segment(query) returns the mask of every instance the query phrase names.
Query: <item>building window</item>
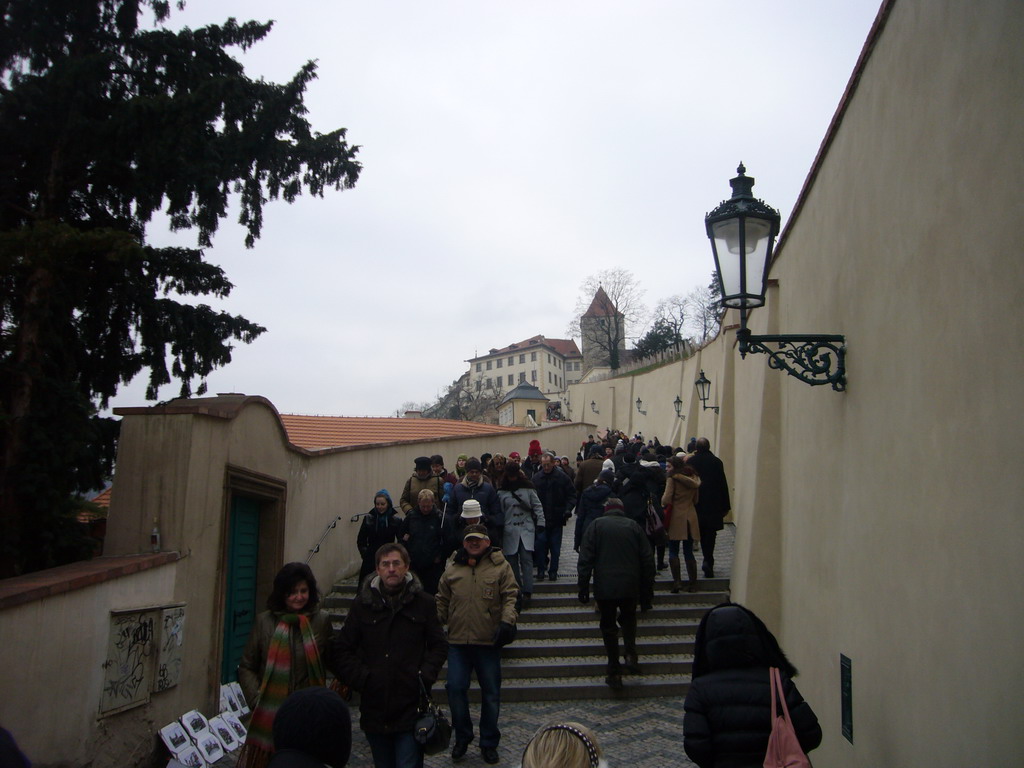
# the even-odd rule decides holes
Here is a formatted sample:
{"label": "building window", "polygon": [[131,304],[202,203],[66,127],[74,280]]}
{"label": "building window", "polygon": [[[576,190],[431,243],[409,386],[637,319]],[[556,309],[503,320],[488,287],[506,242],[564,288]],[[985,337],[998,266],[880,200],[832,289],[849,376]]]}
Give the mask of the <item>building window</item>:
{"label": "building window", "polygon": [[496,362],[496,367],[500,369],[501,368],[503,367],[503,359],[499,358]]}
{"label": "building window", "polygon": [[487,362],[486,360],[486,370],[491,370],[492,368],[492,361],[488,360]]}
{"label": "building window", "polygon": [[526,373],[524,372],[520,372],[519,375],[519,382],[521,383],[525,383],[526,381]]}
{"label": "building window", "polygon": [[475,383],[476,387],[476,390],[479,392],[482,388],[482,381],[481,379],[477,379]]}
{"label": "building window", "polygon": [[575,362],[574,365],[574,369],[575,371],[579,371],[580,369],[580,362]]}
{"label": "building window", "polygon": [[548,384],[552,383],[552,375],[550,371],[548,371],[547,374]]}
{"label": "building window", "polygon": [[534,369],[531,372],[531,381],[536,383],[537,379],[537,371],[538,370]]}
{"label": "building window", "polygon": [[514,378],[513,374],[508,374],[507,381],[508,386],[512,386],[514,382]]}
{"label": "building window", "polygon": [[531,362],[535,362],[537,359],[537,353],[535,352],[531,352]]}
{"label": "building window", "polygon": [[477,372],[481,372],[482,368],[482,363],[479,363],[479,361],[476,365],[476,370]]}
{"label": "building window", "polygon": [[489,376],[486,380],[486,387],[490,389],[493,385],[493,379]]}
{"label": "building window", "polygon": [[508,365],[511,366],[514,364],[514,356],[509,356],[507,362]]}
{"label": "building window", "polygon": [[519,355],[519,362],[520,364],[525,363],[525,353]]}

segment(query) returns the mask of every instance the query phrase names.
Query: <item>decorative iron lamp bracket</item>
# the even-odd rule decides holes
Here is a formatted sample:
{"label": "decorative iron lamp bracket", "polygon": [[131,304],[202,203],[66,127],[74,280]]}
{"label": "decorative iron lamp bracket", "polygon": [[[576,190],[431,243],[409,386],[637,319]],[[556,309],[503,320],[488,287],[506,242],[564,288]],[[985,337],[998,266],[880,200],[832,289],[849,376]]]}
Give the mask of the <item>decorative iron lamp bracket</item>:
{"label": "decorative iron lamp bracket", "polygon": [[[741,329],[737,333],[739,351],[742,359],[750,352],[769,355],[768,364],[770,368],[783,371],[809,385],[814,386],[829,384],[835,392],[846,391],[845,336],[836,334],[824,335],[783,334],[779,335],[753,335],[745,325],[745,318],[741,314]],[[836,358],[836,367],[832,366],[832,354]],[[775,349],[768,345],[776,345]]]}

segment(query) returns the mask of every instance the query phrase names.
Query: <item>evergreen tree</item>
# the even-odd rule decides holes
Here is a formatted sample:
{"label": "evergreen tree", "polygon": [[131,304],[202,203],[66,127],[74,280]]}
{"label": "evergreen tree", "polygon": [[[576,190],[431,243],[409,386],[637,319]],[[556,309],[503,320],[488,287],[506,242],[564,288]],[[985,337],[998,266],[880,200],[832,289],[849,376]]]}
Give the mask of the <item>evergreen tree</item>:
{"label": "evergreen tree", "polygon": [[[250,79],[228,49],[247,49],[268,35],[272,23],[236,22],[174,32],[163,27],[171,5],[162,0],[6,0],[0,20],[0,577],[56,564],[79,555],[73,520],[76,494],[101,485],[113,462],[117,423],[97,415],[121,385],[143,371],[148,374],[147,398],[155,399],[160,386],[178,378],[181,396],[205,392],[204,377],[230,360],[233,341],[250,342],[266,329],[251,321],[190,301],[186,297],[226,296],[233,287],[222,270],[203,258],[235,192],[249,248],[260,235],[265,202],[354,186],[361,168],[342,128],[326,134],[314,133],[305,117],[304,92],[316,69],[310,61],[285,85]],[[150,247],[145,238],[146,224],[163,209],[175,230],[196,229],[199,249]],[[156,27],[142,30],[139,20],[151,12]]]}

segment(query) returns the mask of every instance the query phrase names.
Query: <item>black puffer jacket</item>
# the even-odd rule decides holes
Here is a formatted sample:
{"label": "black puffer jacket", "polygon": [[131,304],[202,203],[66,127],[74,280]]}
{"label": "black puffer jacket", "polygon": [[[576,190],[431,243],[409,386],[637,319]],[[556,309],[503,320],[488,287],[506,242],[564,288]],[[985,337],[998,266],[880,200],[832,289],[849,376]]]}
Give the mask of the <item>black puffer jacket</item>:
{"label": "black puffer jacket", "polygon": [[657,479],[652,471],[633,460],[623,462],[616,472],[614,491],[623,503],[626,515],[643,528],[645,524],[648,502],[652,499],[659,500]]}
{"label": "black puffer jacket", "polygon": [[[703,644],[700,637],[694,663],[694,677],[684,704],[684,748],[688,756],[701,768],[762,768],[771,729],[770,686],[768,642],[743,607],[731,605],[717,608],[710,613],[704,629]],[[784,670],[782,680],[786,700],[797,736],[804,751],[808,752],[821,744],[822,732],[814,713]]]}
{"label": "black puffer jacket", "polygon": [[612,493],[612,486],[602,483],[594,483],[586,488],[581,495],[579,505],[576,512],[576,520],[574,536],[574,548],[578,553],[586,530],[592,522],[603,514],[605,504]]}
{"label": "black puffer jacket", "polygon": [[378,591],[379,577],[374,574],[364,579],[359,592],[352,602],[342,630],[335,638],[331,667],[338,679],[360,692],[360,724],[364,732],[386,734],[412,730],[415,724],[420,693],[418,676],[422,676],[427,686],[435,682],[447,656],[447,642],[439,622],[434,598],[423,591],[418,580],[411,573],[404,592],[394,606]]}

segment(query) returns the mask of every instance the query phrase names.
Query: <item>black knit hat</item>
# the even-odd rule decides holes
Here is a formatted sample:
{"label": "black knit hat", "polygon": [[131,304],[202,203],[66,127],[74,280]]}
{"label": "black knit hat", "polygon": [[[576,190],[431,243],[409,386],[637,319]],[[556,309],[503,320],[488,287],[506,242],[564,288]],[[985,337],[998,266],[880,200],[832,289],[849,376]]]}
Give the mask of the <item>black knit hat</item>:
{"label": "black knit hat", "polygon": [[480,460],[472,456],[465,464],[465,468],[467,471],[474,470],[482,470],[482,465]]}
{"label": "black knit hat", "polygon": [[414,460],[415,470],[418,471],[425,470],[429,471],[431,468],[431,459],[428,457],[422,457],[418,457]]}
{"label": "black knit hat", "polygon": [[323,687],[315,686],[295,691],[282,703],[274,719],[272,730],[275,750],[279,753],[285,750],[293,750],[310,755],[333,768],[343,768],[347,763],[351,750],[351,717],[348,707],[338,693]]}

